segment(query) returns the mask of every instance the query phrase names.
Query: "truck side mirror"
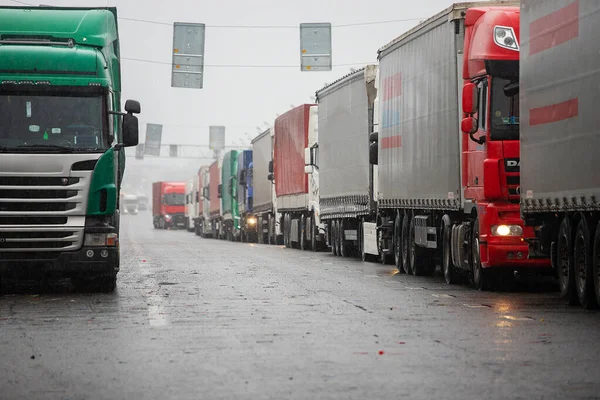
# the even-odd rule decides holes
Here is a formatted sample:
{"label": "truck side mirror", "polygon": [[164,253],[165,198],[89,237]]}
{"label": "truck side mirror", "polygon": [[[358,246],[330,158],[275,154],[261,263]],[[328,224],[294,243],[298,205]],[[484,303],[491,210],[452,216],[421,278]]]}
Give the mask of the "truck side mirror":
{"label": "truck side mirror", "polygon": [[218,187],[218,197],[219,199],[222,198],[222,184],[219,184]]}
{"label": "truck side mirror", "polygon": [[137,117],[132,114],[128,113],[128,114],[123,115],[122,128],[122,147],[130,147],[137,146],[139,142],[139,125]]}
{"label": "truck side mirror", "polygon": [[210,186],[207,186],[203,188],[203,191],[204,197],[206,200],[210,200]]}
{"label": "truck side mirror", "polygon": [[196,203],[199,203],[201,199],[200,196],[200,194],[197,190],[196,195]]}
{"label": "truck side mirror", "polygon": [[311,153],[310,148],[305,148],[304,151],[305,166],[309,166],[312,165],[311,158]]}
{"label": "truck side mirror", "polygon": [[463,133],[467,134],[472,135],[477,132],[478,128],[478,122],[476,118],[472,117],[466,117],[468,118],[464,118],[461,122],[461,129]]}
{"label": "truck side mirror", "polygon": [[372,165],[378,165],[378,132],[372,132],[369,136],[369,163]]}
{"label": "truck side mirror", "polygon": [[274,181],[274,174],[272,173],[270,173],[267,178],[269,181]]}
{"label": "truck side mirror", "polygon": [[463,86],[462,97],[462,104],[463,112],[470,115],[477,113],[478,101],[478,95],[477,86],[473,83],[469,82]]}
{"label": "truck side mirror", "polygon": [[273,173],[273,161],[271,161],[273,160],[269,161],[268,167],[268,171],[269,173]]}
{"label": "truck side mirror", "polygon": [[130,114],[137,114],[141,113],[141,106],[139,102],[135,100],[127,100],[125,104],[125,111]]}
{"label": "truck side mirror", "polygon": [[240,183],[241,184],[239,185],[246,186],[247,169],[243,169],[240,173],[240,179],[239,177]]}
{"label": "truck side mirror", "polygon": [[373,165],[378,165],[378,142],[374,142],[369,144],[369,163]]}

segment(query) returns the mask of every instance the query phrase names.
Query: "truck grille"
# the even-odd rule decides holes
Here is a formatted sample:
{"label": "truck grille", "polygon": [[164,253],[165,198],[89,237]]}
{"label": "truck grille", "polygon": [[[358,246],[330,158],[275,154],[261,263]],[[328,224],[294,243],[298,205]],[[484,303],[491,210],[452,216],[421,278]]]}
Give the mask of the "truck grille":
{"label": "truck grille", "polygon": [[186,219],[185,214],[175,214],[172,219],[173,219],[174,224],[184,224]]}
{"label": "truck grille", "polygon": [[519,191],[520,183],[520,174],[510,174],[508,172],[506,177],[508,192],[510,201],[518,203],[520,200],[520,195]]}
{"label": "truck grille", "polygon": [[[0,252],[4,255],[8,252],[53,252],[78,249],[83,244],[83,220],[85,213],[86,197],[86,177],[62,177],[0,176]],[[70,216],[79,221],[78,226],[70,226],[75,223],[70,221]]]}

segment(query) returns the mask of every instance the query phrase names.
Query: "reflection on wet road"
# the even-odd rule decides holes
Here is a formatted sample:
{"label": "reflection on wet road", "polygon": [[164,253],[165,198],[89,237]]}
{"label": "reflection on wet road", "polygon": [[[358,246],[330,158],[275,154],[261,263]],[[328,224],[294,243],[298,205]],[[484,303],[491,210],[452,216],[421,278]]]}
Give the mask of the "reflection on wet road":
{"label": "reflection on wet road", "polygon": [[54,282],[51,286],[21,285],[0,298],[0,399],[98,399],[299,398],[340,399],[411,398],[418,399],[599,398],[600,313],[565,306],[545,280],[500,292],[477,292],[465,286],[447,286],[440,277],[426,278],[402,275],[390,266],[271,246],[241,244],[202,239],[184,231],[153,231],[149,214],[123,217],[122,269],[115,294],[72,293],[67,282]]}

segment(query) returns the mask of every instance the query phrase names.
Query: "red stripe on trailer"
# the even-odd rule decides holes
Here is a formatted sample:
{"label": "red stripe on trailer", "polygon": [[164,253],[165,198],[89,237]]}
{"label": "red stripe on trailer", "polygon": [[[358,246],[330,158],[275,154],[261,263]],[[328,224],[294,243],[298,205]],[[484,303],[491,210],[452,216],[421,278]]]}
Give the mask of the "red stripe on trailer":
{"label": "red stripe on trailer", "polygon": [[397,136],[393,136],[384,138],[382,140],[382,149],[398,148],[402,147],[402,136],[398,135]]}
{"label": "red stripe on trailer", "polygon": [[541,18],[530,23],[529,30],[530,42],[529,55],[531,55],[547,50],[576,38],[579,36],[579,0],[575,2]]}
{"label": "red stripe on trailer", "polygon": [[401,73],[398,73],[384,79],[384,85],[383,83],[384,88],[383,93],[383,101],[387,101],[397,97],[401,96],[402,90],[402,77]]}
{"label": "red stripe on trailer", "polygon": [[542,125],[556,122],[579,116],[578,115],[578,97],[561,103],[533,109],[530,110],[529,121],[530,126]]}

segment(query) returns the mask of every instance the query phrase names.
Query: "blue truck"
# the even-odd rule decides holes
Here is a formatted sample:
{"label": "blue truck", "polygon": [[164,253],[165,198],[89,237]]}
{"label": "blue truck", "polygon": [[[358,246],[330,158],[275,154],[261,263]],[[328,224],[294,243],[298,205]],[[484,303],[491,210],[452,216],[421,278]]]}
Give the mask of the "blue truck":
{"label": "blue truck", "polygon": [[243,242],[257,242],[257,218],[253,211],[253,205],[252,168],[253,164],[252,154],[252,150],[245,150],[238,153],[238,161],[237,182],[238,184],[237,197],[239,209],[239,232],[237,232],[238,239]]}

